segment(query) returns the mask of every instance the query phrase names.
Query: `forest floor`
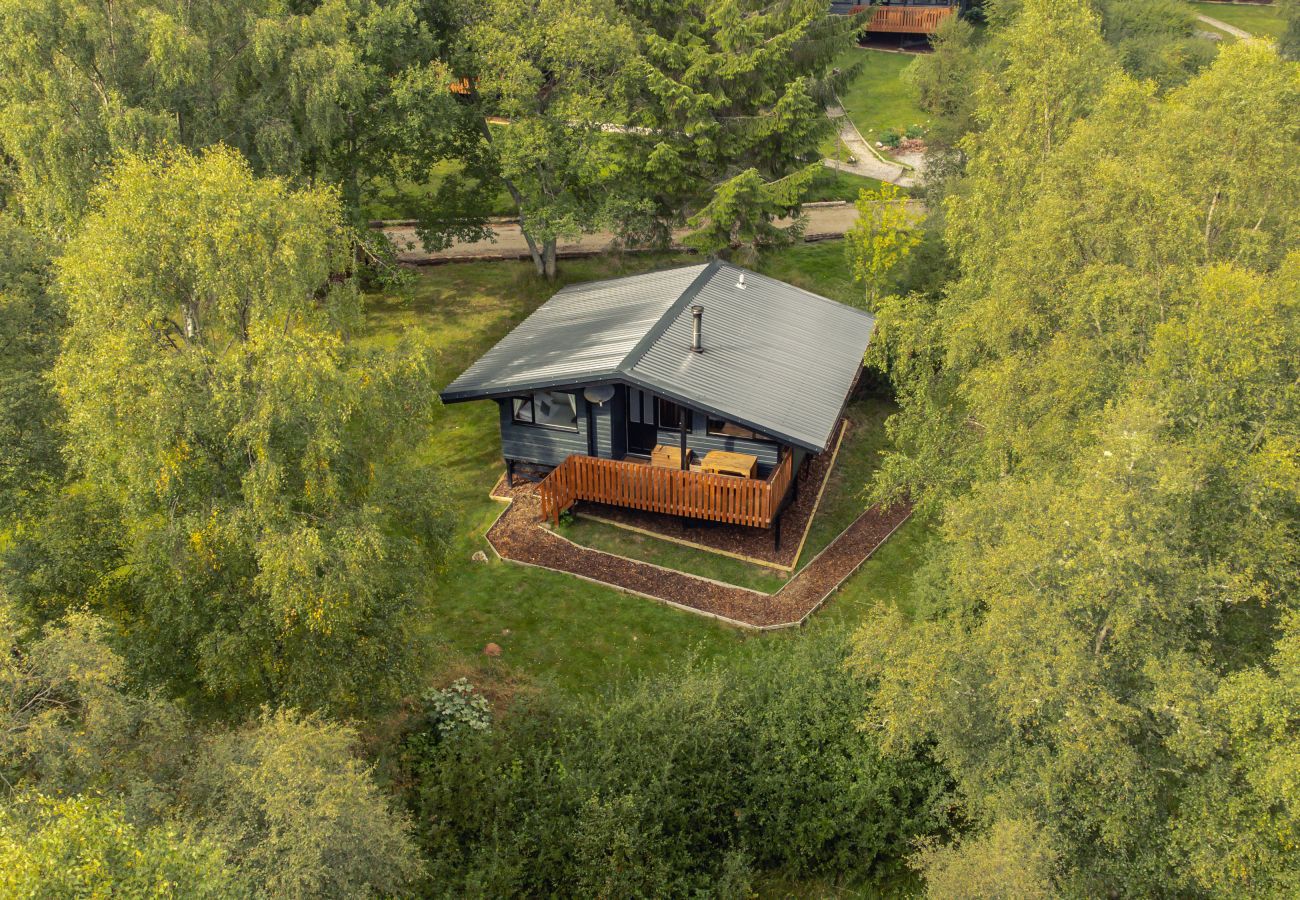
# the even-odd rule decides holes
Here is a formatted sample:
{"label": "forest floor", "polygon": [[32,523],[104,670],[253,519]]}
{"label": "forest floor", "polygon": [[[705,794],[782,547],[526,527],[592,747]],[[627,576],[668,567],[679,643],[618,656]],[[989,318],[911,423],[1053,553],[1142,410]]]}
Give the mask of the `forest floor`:
{"label": "forest floor", "polygon": [[[688,658],[724,659],[746,641],[794,639],[802,631],[757,636],[565,574],[490,561],[472,562],[475,551],[488,550],[484,535],[502,510],[488,495],[502,470],[496,406],[489,403],[464,403],[443,407],[424,454],[438,466],[456,522],[450,557],[421,619],[410,626],[426,633],[433,652],[428,681],[439,684],[459,673],[481,682],[571,693],[603,693],[631,678],[675,668]],[[565,283],[619,276],[694,260],[685,254],[628,254],[564,261],[558,282],[545,283],[523,262],[468,263],[420,270],[407,292],[369,295],[365,342],[387,348],[408,340],[430,345],[439,355],[436,389],[447,383]],[[904,523],[810,621],[809,628],[852,627],[883,603],[909,608],[913,575],[935,536],[928,526],[916,519]],[[809,547],[824,546],[865,508],[861,493],[888,445],[881,425],[891,406],[879,398],[866,398],[849,411],[862,423],[856,442],[845,441],[809,539]],[[760,258],[757,269],[845,303],[861,294],[849,275],[842,240],[791,246]],[[641,551],[651,558],[692,549],[647,537]],[[502,647],[502,656],[489,659],[481,652],[489,641]],[[708,558],[687,556],[685,570]]]}

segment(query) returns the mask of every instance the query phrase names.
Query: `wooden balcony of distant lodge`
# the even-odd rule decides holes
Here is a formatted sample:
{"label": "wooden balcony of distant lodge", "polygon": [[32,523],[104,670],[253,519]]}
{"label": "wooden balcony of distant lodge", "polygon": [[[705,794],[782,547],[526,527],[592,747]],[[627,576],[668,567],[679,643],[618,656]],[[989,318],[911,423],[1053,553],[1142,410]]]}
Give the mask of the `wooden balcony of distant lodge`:
{"label": "wooden balcony of distant lodge", "polygon": [[894,3],[888,4],[860,5],[852,7],[851,12],[856,13],[869,10],[870,14],[865,26],[867,33],[933,34],[946,19],[957,14],[961,3]]}
{"label": "wooden balcony of distant lodge", "polygon": [[[665,464],[664,460],[630,457],[617,460],[576,454],[568,457],[538,484],[542,521],[558,522],[560,514],[579,501],[606,504],[673,516],[774,530],[774,538],[779,546],[780,515],[793,499],[797,484],[793,452],[785,447],[777,464],[765,477],[758,477],[755,469],[749,476],[707,471],[707,459],[692,463],[692,453],[687,449],[687,466]],[[680,454],[667,462],[680,462]],[[678,451],[675,447],[658,449]]]}

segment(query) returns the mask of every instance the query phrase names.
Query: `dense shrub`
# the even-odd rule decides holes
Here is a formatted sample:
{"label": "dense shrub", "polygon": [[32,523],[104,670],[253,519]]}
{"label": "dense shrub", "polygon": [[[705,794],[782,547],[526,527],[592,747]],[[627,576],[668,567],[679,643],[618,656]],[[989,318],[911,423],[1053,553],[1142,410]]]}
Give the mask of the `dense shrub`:
{"label": "dense shrub", "polygon": [[861,725],[868,685],[843,669],[844,645],[838,636],[757,642],[741,663],[724,669],[699,663],[673,675],[642,681],[608,702],[518,708],[497,730],[485,734],[464,730],[438,744],[414,742],[409,757],[414,810],[437,888],[450,895],[548,894],[556,891],[609,896],[681,895],[704,889],[715,895],[744,896],[755,873],[774,869],[795,877],[825,875],[853,879],[890,872],[900,866],[915,837],[942,829],[947,777],[928,759],[886,757]]}

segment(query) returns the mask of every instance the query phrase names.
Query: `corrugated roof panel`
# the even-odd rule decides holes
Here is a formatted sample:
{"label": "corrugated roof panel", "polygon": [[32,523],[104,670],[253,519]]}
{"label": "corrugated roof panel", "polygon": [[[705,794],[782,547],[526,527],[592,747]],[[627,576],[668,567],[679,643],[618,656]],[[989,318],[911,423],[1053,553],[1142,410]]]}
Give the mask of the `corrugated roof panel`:
{"label": "corrugated roof panel", "polygon": [[[860,368],[874,325],[873,316],[776,280],[724,264],[718,267],[694,297],[675,308],[665,330],[636,358],[626,361],[623,372],[632,380],[722,414],[755,428],[809,447],[826,448],[848,392]],[[690,305],[703,306],[703,354],[690,352],[692,321]],[[740,273],[745,273],[745,288],[736,287]]]}
{"label": "corrugated roof panel", "polygon": [[442,391],[445,400],[465,399],[539,384],[567,382],[614,375],[625,358],[706,268],[704,263],[642,275],[571,285],[556,293]]}
{"label": "corrugated roof panel", "polygon": [[[716,262],[568,287],[552,297],[442,392],[443,400],[454,401],[560,384],[612,379],[638,385],[811,450],[826,449],[876,323],[871,315],[782,282],[723,263]],[[692,321],[690,305],[703,305],[703,354],[690,352]],[[736,287],[742,272],[746,287]]]}

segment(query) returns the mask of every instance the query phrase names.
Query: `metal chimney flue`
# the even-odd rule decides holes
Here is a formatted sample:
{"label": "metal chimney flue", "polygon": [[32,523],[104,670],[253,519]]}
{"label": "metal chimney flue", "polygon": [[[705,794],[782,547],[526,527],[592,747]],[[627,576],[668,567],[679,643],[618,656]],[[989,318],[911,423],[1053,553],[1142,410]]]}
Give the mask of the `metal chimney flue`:
{"label": "metal chimney flue", "polygon": [[692,305],[691,310],[693,318],[692,333],[691,352],[698,353],[703,352],[702,341],[702,320],[704,309],[701,305]]}

